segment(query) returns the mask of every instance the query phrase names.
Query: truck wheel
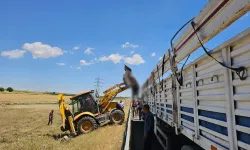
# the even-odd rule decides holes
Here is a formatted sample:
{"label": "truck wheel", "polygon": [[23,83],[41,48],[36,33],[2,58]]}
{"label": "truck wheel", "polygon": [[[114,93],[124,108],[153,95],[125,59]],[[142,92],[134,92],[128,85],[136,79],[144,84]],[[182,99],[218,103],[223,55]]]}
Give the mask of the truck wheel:
{"label": "truck wheel", "polygon": [[77,126],[78,135],[79,134],[86,134],[92,131],[98,127],[97,124],[96,120],[94,118],[87,116],[86,116],[82,118],[78,121]]}
{"label": "truck wheel", "polygon": [[111,113],[110,118],[111,123],[118,124],[122,124],[124,121],[124,112],[120,110],[116,109],[118,110],[115,110]]}

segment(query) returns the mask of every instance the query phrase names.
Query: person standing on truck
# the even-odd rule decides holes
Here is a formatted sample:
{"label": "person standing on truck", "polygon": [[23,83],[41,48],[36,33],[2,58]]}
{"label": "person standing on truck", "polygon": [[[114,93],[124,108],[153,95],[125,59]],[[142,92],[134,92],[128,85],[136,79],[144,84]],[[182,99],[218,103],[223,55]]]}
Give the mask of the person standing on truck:
{"label": "person standing on truck", "polygon": [[137,111],[139,115],[139,120],[141,120],[142,116],[142,102],[139,101],[138,104]]}
{"label": "person standing on truck", "polygon": [[136,114],[136,108],[137,106],[136,101],[132,101],[132,108],[133,118]]}
{"label": "person standing on truck", "polygon": [[144,124],[144,146],[143,150],[151,150],[151,145],[154,143],[152,143],[154,140],[154,117],[152,113],[150,111],[149,105],[147,104],[146,103],[143,107],[143,111],[145,115]]}

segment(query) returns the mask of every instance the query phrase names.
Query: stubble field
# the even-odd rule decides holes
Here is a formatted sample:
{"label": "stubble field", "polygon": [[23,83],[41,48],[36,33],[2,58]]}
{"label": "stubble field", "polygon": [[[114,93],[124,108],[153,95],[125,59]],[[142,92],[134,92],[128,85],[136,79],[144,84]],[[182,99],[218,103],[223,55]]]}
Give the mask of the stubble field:
{"label": "stubble field", "polygon": [[[51,136],[54,134],[58,134],[62,133],[60,129],[61,118],[59,113],[58,104],[49,104],[57,102],[57,95],[51,95],[35,93],[0,93],[0,149],[11,149],[9,150],[23,149],[27,150],[30,149],[34,150],[45,149],[62,149],[75,150],[79,149],[90,150],[119,150],[121,149],[124,132],[126,124],[127,114],[129,107],[130,100],[125,100],[125,110],[126,116],[125,122],[121,125],[108,125],[100,128],[94,131],[89,134],[79,136],[68,141],[60,141],[56,140]],[[47,124],[49,111],[54,110],[54,120],[53,125],[49,126]],[[64,98],[69,102],[69,95]]]}

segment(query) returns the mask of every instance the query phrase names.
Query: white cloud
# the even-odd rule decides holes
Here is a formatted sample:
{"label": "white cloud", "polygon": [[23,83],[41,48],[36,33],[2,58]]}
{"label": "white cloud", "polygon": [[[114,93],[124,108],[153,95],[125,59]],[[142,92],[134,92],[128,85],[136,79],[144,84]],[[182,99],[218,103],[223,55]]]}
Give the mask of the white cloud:
{"label": "white cloud", "polygon": [[75,68],[78,70],[79,70],[82,68],[80,67]]}
{"label": "white cloud", "polygon": [[132,57],[128,57],[124,58],[125,63],[127,63],[133,65],[137,65],[145,63],[145,61],[139,54],[134,54]]}
{"label": "white cloud", "polygon": [[91,52],[95,49],[93,48],[88,47],[85,51],[84,53],[88,55],[93,54],[93,52]]}
{"label": "white cloud", "polygon": [[140,47],[138,45],[132,44],[128,42],[124,43],[126,44],[121,45],[122,48],[130,48],[134,49]]}
{"label": "white cloud", "polygon": [[132,51],[131,50],[131,54],[134,54],[136,52]]}
{"label": "white cloud", "polygon": [[23,49],[32,53],[33,58],[45,58],[56,57],[62,55],[63,55],[64,51],[61,49],[57,47],[51,47],[50,45],[44,44],[40,42],[35,42],[33,43],[26,43],[23,45]]}
{"label": "white cloud", "polygon": [[65,63],[55,63],[60,66],[65,66]]}
{"label": "white cloud", "polygon": [[80,60],[80,64],[83,65],[88,65],[93,64],[91,62],[87,62],[84,60]]}
{"label": "white cloud", "polygon": [[74,52],[70,50],[68,51],[64,50],[64,53],[74,54]]}
{"label": "white cloud", "polygon": [[163,57],[159,57],[159,60],[163,59],[161,58]]}
{"label": "white cloud", "polygon": [[156,56],[156,53],[155,52],[151,54],[152,57]]}
{"label": "white cloud", "polygon": [[1,52],[1,56],[5,56],[9,58],[10,59],[17,59],[23,57],[23,56],[25,52],[24,50],[20,50],[16,49],[17,50],[13,50],[5,51]]}
{"label": "white cloud", "polygon": [[99,59],[101,61],[112,61],[116,64],[120,62],[122,59],[124,57],[119,54],[117,52],[116,54],[112,54],[108,56],[104,56]]}
{"label": "white cloud", "polygon": [[81,46],[77,46],[73,47],[74,50],[78,50],[80,47]]}

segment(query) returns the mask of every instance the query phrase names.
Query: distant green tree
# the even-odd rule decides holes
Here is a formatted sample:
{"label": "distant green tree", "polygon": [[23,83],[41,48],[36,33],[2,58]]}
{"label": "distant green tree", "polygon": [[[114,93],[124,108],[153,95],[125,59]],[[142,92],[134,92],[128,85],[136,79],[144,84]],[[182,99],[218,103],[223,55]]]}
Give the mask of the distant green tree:
{"label": "distant green tree", "polygon": [[4,92],[5,89],[2,87],[0,87],[0,92]]}
{"label": "distant green tree", "polygon": [[15,90],[13,88],[9,87],[6,89],[8,92],[13,92]]}

